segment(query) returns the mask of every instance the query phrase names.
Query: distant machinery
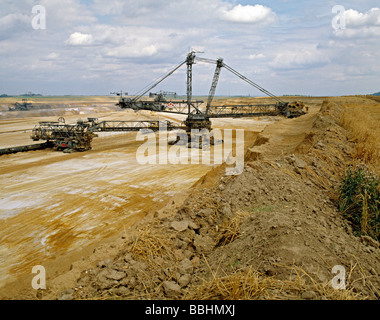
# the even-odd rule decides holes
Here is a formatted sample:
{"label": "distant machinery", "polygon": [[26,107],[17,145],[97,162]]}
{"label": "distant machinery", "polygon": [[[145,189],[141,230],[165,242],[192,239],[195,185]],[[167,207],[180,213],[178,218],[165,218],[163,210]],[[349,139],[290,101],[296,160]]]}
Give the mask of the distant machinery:
{"label": "distant machinery", "polygon": [[[112,92],[109,94],[116,94],[118,96],[122,96],[123,95],[123,91],[118,91],[120,92]],[[124,92],[124,95],[128,95],[128,93],[126,92]]]}
{"label": "distant machinery", "polygon": [[[222,58],[214,60],[197,57],[193,51],[187,55],[186,60],[176,66],[158,80],[133,97],[127,97],[128,94],[121,91],[112,93],[120,96],[119,101],[116,105],[123,109],[129,108],[136,111],[146,110],[187,115],[181,126],[168,121],[103,121],[99,122],[97,118],[89,118],[85,121],[79,119],[76,124],[66,124],[62,117],[56,122],[40,122],[32,131],[31,137],[34,141],[45,140],[45,143],[12,148],[0,149],[0,155],[15,152],[49,148],[49,147],[66,152],[90,150],[92,139],[96,136],[96,132],[153,130],[151,131],[165,130],[169,131],[180,129],[186,131],[189,137],[195,128],[211,130],[211,118],[228,118],[271,116],[284,116],[289,118],[298,117],[306,113],[303,102],[285,102],[224,63]],[[212,106],[212,103],[222,68],[226,69],[241,79],[267,95],[276,102],[270,104],[251,104],[227,106]],[[211,63],[216,65],[206,105],[201,111],[201,106],[205,101],[192,99],[192,67],[195,61]],[[186,79],[187,91],[185,100],[172,99],[177,97],[177,93],[163,91],[148,94],[152,100],[142,100],[142,97],[185,64],[187,68]],[[168,100],[168,96],[173,97]],[[25,107],[29,106],[25,102]]]}
{"label": "distant machinery", "polygon": [[8,107],[9,111],[27,111],[39,109],[50,109],[51,107],[50,105],[38,103],[39,104],[33,104],[30,102],[28,102],[28,99],[24,98],[21,103],[17,102],[15,103],[13,107]]}
{"label": "distant machinery", "polygon": [[154,97],[156,101],[163,101],[167,100],[164,98],[168,96],[175,98],[177,97],[177,93],[176,92],[172,92],[164,91],[161,90],[157,93],[150,92],[149,95],[150,98]]}
{"label": "distant machinery", "polygon": [[28,100],[26,99],[22,99],[22,103],[16,102],[14,105],[14,107],[9,107],[9,111],[24,111],[32,109],[33,107],[32,103],[28,102]]}

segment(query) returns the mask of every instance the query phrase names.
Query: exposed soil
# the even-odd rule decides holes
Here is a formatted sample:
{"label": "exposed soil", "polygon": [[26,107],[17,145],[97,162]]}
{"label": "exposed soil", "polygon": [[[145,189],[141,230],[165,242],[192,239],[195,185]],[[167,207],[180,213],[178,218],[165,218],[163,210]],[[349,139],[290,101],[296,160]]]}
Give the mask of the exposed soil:
{"label": "exposed soil", "polygon": [[[338,124],[342,109],[339,98],[330,98],[323,101],[309,100],[310,111],[307,115],[294,119],[283,119],[267,126],[257,137],[249,139],[255,142],[247,149],[243,174],[233,176],[225,176],[225,164],[209,170],[190,188],[178,193],[161,208],[152,208],[144,218],[134,220],[120,234],[66,256],[59,257],[46,263],[48,289],[36,291],[30,288],[31,274],[20,278],[17,286],[13,283],[4,286],[0,292],[3,299],[137,299],[229,299],[242,298],[231,291],[213,287],[218,279],[225,279],[254,269],[259,279],[278,281],[243,297],[262,299],[377,299],[380,293],[380,244],[371,238],[354,236],[348,223],[340,216],[335,203],[339,183],[351,159],[354,145],[347,138],[347,132]],[[346,273],[346,290],[334,290],[330,284],[334,276],[332,270],[335,265],[344,266]]]}

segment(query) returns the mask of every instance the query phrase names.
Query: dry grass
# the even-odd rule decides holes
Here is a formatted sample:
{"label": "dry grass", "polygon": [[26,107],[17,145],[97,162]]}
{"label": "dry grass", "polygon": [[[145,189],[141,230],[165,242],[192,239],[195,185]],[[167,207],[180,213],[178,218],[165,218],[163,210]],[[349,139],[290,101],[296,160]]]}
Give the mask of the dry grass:
{"label": "dry grass", "polygon": [[240,234],[240,227],[242,222],[246,217],[250,215],[250,213],[245,211],[238,211],[234,217],[232,218],[227,220],[220,228],[219,236],[217,242],[216,241],[216,246],[224,246],[232,242],[238,238]]}
{"label": "dry grass", "polygon": [[333,289],[331,283],[327,283],[323,284],[315,280],[300,267],[285,267],[293,270],[293,275],[292,280],[280,280],[261,273],[249,266],[245,268],[239,269],[231,273],[225,273],[221,276],[217,276],[217,271],[212,271],[210,267],[211,275],[210,279],[203,279],[202,283],[186,293],[183,299],[196,300],[296,300],[303,299],[303,293],[308,292],[314,292],[315,299],[336,300],[357,300],[367,298],[354,293],[352,289],[339,290]]}
{"label": "dry grass", "polygon": [[149,224],[138,230],[132,237],[131,240],[132,243],[128,249],[128,252],[134,257],[145,260],[149,258],[153,258],[159,256],[164,256],[172,253],[171,246],[171,237],[164,228],[154,228]]}
{"label": "dry grass", "polygon": [[356,152],[353,156],[355,161],[364,163],[370,166],[379,174],[380,172],[380,129],[379,120],[371,114],[380,107],[375,108],[357,104],[346,104],[341,119],[341,125],[349,131],[350,139],[356,143]]}
{"label": "dry grass", "polygon": [[369,95],[365,97],[367,98],[380,103],[380,96],[372,96]]}
{"label": "dry grass", "polygon": [[204,279],[202,284],[195,287],[184,296],[184,299],[195,300],[248,300],[257,298],[264,295],[266,290],[271,287],[270,282],[274,281],[269,278],[262,277],[259,273],[250,268],[246,270],[238,270],[232,273],[221,276],[217,276],[213,272],[211,280],[206,280]]}

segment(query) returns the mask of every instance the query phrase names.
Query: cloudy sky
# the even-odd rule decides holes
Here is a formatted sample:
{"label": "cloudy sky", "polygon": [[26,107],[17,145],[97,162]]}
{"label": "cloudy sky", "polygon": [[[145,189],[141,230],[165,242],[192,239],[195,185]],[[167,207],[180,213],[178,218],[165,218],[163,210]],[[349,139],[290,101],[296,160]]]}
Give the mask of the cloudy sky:
{"label": "cloudy sky", "polygon": [[[198,56],[212,59],[223,58],[225,63],[274,94],[339,95],[374,93],[380,91],[380,0],[340,1],[273,0],[263,1],[231,0],[62,0],[0,0],[0,93],[17,94],[28,92],[41,93],[45,95],[106,95],[113,91],[126,91],[130,94],[136,93],[183,61],[190,49],[201,52]],[[258,91],[224,69],[221,73],[216,95],[263,95]],[[208,93],[215,65],[198,63],[193,68],[194,94],[203,95]],[[185,66],[153,90],[175,91],[179,94],[185,94],[186,88]],[[343,7],[344,11],[332,10],[337,5]]]}

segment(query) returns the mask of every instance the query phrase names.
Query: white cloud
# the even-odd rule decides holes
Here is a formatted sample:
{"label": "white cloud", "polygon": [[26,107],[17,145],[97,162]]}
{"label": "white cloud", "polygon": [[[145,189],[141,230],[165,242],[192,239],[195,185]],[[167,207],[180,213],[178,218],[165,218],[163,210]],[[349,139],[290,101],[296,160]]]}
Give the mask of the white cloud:
{"label": "white cloud", "polygon": [[365,27],[357,29],[352,29],[348,28],[344,29],[341,29],[334,31],[335,36],[339,38],[349,39],[360,38],[372,38],[379,37],[380,35],[380,27],[376,27],[372,26],[373,27]]}
{"label": "white cloud", "polygon": [[58,53],[54,52],[50,53],[49,56],[48,54],[44,60],[51,61],[51,60],[55,60],[59,59],[60,55]]}
{"label": "white cloud", "polygon": [[[159,52],[162,54],[172,50],[176,43],[181,40],[182,36],[170,37],[170,34],[174,31],[171,29],[146,27],[140,26],[114,26],[103,24],[102,25],[86,26],[82,26],[66,40],[66,44],[74,46],[92,46],[91,52],[95,52],[101,57],[106,59],[110,58],[121,59],[127,58],[150,57]],[[83,55],[87,55],[87,53],[82,51]]]}
{"label": "white cloud", "polygon": [[261,54],[253,54],[249,55],[249,59],[253,60],[258,59],[262,59],[266,57],[264,54],[260,53]]}
{"label": "white cloud", "polygon": [[83,75],[81,78],[85,80],[90,80],[99,79],[100,77],[100,75],[98,74],[91,74],[89,75]]}
{"label": "white cloud", "polygon": [[352,9],[346,10],[344,14],[345,16],[346,27],[350,28],[351,27],[373,26],[378,25],[376,26],[380,26],[380,9],[378,8],[373,8],[368,11],[369,12],[363,13],[361,13],[357,11]]}
{"label": "white cloud", "polygon": [[102,0],[93,0],[93,2],[92,6],[95,12],[96,12],[101,15],[118,14],[123,11],[125,4],[126,6],[126,2],[122,0],[110,0],[106,1]]}
{"label": "white cloud", "polygon": [[43,6],[46,10],[46,21],[48,30],[61,30],[65,28],[71,28],[76,25],[84,25],[88,24],[95,23],[97,20],[92,11],[85,5],[84,1],[68,0],[64,1],[56,0],[41,0],[37,3]]}
{"label": "white cloud", "polygon": [[17,25],[22,24],[30,24],[31,20],[29,16],[19,13],[12,13],[0,18],[0,27],[2,30],[7,29],[13,28]]}
{"label": "white cloud", "polygon": [[12,13],[5,16],[1,17],[0,18],[0,28],[1,32],[0,35],[0,39],[10,38],[13,35],[31,28],[31,18],[28,16],[24,14],[18,13]]}
{"label": "white cloud", "polygon": [[247,23],[272,23],[277,20],[277,16],[270,8],[257,4],[253,6],[251,5],[244,5],[239,4],[228,10],[223,10],[221,15],[221,19],[234,22]]}
{"label": "white cloud", "polygon": [[286,69],[309,68],[317,65],[319,66],[328,63],[330,59],[329,58],[327,53],[319,49],[315,46],[311,46],[307,47],[300,47],[294,50],[281,50],[275,57],[271,64],[272,67],[282,69]]}
{"label": "white cloud", "polygon": [[346,10],[344,13],[345,23],[345,27],[334,31],[335,36],[339,38],[346,39],[361,38],[380,37],[380,8],[373,8],[368,11],[364,13],[351,9]]}
{"label": "white cloud", "polygon": [[93,41],[93,38],[91,34],[84,34],[80,32],[75,32],[71,34],[68,40],[66,40],[66,44],[74,46],[80,46],[91,45]]}
{"label": "white cloud", "polygon": [[151,44],[152,45],[143,45],[139,44],[141,45],[125,45],[114,48],[111,49],[107,51],[106,55],[110,57],[123,58],[131,58],[146,57],[153,56],[156,52],[157,54],[157,49],[155,45]]}

